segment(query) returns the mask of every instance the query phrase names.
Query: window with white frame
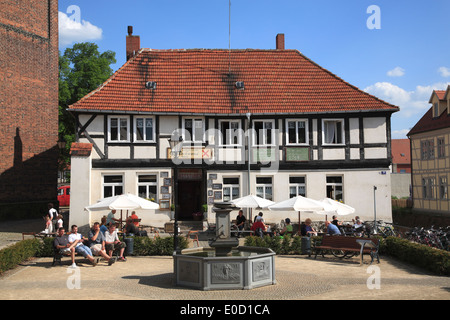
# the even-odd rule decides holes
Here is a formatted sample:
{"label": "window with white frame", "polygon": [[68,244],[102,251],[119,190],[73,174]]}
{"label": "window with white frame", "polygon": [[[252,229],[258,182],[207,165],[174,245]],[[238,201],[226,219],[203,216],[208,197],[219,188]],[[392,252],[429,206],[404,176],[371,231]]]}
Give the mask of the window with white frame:
{"label": "window with white frame", "polygon": [[148,199],[155,202],[158,201],[157,186],[157,175],[155,174],[139,174],[138,177],[138,195],[143,198]]}
{"label": "window with white frame", "polygon": [[199,142],[203,142],[204,140],[204,123],[203,119],[199,118],[184,118],[183,121],[183,129],[184,135],[183,137],[184,141]]}
{"label": "window with white frame", "polygon": [[269,200],[273,200],[273,192],[272,177],[257,177],[256,180],[256,195],[262,198]]}
{"label": "window with white frame", "polygon": [[338,201],[343,200],[343,180],[342,176],[327,176],[326,179],[326,191],[327,197]]}
{"label": "window with white frame", "polygon": [[287,119],[286,122],[286,145],[291,145],[308,144],[308,124],[307,120],[297,119]]}
{"label": "window with white frame", "polygon": [[305,197],[306,197],[306,188],[305,177],[303,176],[292,176],[290,177],[289,178],[289,193],[290,198],[295,197],[299,195]]}
{"label": "window with white frame", "polygon": [[238,146],[242,144],[242,139],[241,120],[219,120],[220,138],[220,145],[226,146]]}
{"label": "window with white frame", "polygon": [[274,120],[254,120],[253,123],[253,128],[255,133],[253,139],[254,145],[261,146],[275,145],[275,132],[274,127],[275,129],[275,124]]}
{"label": "window with white frame", "polygon": [[154,142],[155,140],[155,131],[154,118],[152,117],[136,117],[134,121],[134,131],[135,139],[133,139],[137,142]]}
{"label": "window with white frame", "polygon": [[110,116],[109,118],[108,116],[108,134],[109,138],[108,141],[111,142],[126,142],[130,140],[129,135],[129,117]]}
{"label": "window with white frame", "polygon": [[322,126],[323,135],[323,143],[326,144],[344,144],[344,123],[343,119],[326,119],[322,121],[323,127]]}
{"label": "window with white frame", "polygon": [[103,196],[104,198],[123,194],[123,176],[121,175],[104,175],[103,178]]}
{"label": "window with white frame", "polygon": [[239,198],[240,192],[239,178],[238,177],[234,178],[225,178],[224,176],[223,181],[223,201],[230,201]]}

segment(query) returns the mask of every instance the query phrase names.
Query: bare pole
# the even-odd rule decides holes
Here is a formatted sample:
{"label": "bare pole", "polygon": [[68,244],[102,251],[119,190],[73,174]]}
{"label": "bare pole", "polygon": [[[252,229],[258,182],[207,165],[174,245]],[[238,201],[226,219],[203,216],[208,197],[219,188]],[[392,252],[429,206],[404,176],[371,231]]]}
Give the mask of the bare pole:
{"label": "bare pole", "polygon": [[231,0],[229,0],[229,74],[231,74]]}

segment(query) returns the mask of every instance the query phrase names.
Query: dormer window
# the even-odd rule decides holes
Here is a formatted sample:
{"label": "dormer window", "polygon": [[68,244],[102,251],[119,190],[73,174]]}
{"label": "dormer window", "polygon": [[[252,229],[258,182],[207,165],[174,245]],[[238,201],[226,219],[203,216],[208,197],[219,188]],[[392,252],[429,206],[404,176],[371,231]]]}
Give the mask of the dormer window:
{"label": "dormer window", "polygon": [[437,103],[434,103],[433,108],[433,117],[439,117],[439,103],[435,102]]}

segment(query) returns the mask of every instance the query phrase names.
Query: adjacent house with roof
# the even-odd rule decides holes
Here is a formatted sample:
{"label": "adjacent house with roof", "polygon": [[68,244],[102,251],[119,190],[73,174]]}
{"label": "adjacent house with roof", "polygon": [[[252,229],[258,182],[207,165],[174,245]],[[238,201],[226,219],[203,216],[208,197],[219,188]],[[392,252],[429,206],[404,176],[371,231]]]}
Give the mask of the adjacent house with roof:
{"label": "adjacent house with roof", "polygon": [[410,140],[408,139],[392,139],[391,143],[392,145],[392,155],[391,178],[392,196],[400,199],[403,198],[409,198],[411,191],[411,163]]}
{"label": "adjacent house with roof", "polygon": [[450,211],[450,202],[448,190],[448,182],[450,177],[450,87],[449,85],[446,90],[434,90],[429,101],[431,107],[409,132],[408,136],[411,142],[413,205],[413,210],[417,212],[422,212],[436,214],[444,214],[448,215]]}
{"label": "adjacent house with roof", "polygon": [[[129,30],[127,41],[127,62],[100,87],[69,107],[78,122],[78,135],[72,156],[70,223],[87,224],[99,219],[83,212],[84,208],[102,198],[123,193],[132,193],[159,202],[161,215],[170,216],[170,208],[177,197],[179,220],[189,220],[207,203],[207,219],[213,221],[212,205],[216,201],[228,201],[251,193],[278,202],[299,194],[316,200],[328,197],[340,200],[356,208],[356,213],[368,221],[372,218],[376,206],[377,218],[391,220],[391,186],[390,179],[391,149],[391,116],[398,108],[358,89],[315,63],[298,51],[284,49],[284,34],[277,35],[275,50],[248,49],[241,50],[203,49],[157,50],[140,48],[139,38]],[[265,215],[265,221],[279,222],[291,213],[270,212]],[[170,140],[180,142],[173,151],[170,147]],[[323,220],[324,216],[308,214],[312,219]]]}

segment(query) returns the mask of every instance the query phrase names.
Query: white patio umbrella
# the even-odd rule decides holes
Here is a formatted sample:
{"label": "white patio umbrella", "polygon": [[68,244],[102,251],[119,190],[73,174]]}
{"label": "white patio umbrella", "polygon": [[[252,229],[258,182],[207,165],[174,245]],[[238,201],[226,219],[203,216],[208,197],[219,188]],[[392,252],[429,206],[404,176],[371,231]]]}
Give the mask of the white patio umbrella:
{"label": "white patio umbrella", "polygon": [[[275,202],[260,197],[255,195],[249,195],[233,200],[230,201],[237,207],[243,208],[258,209],[264,209],[271,205],[275,204]],[[251,215],[250,213],[249,219],[252,219]]]}
{"label": "white patio umbrella", "polygon": [[275,202],[259,197],[255,195],[248,195],[231,201],[235,206],[245,208],[253,208],[262,209],[266,208],[271,205],[275,204]]}
{"label": "white patio umbrella", "polygon": [[321,200],[321,202],[322,202],[330,206],[331,206],[331,210],[326,210],[318,213],[327,215],[328,214],[347,215],[355,213],[355,208],[330,198],[326,198]]}
{"label": "white patio umbrella", "polygon": [[132,210],[136,209],[151,210],[159,209],[159,204],[153,202],[129,193],[116,196],[105,198],[100,200],[95,204],[87,207],[84,209],[90,211],[113,210],[111,209],[120,210]]}
{"label": "white patio umbrella", "polygon": [[[250,195],[244,197],[232,200],[231,201],[236,207],[252,209],[265,209],[269,206],[275,204],[275,202],[256,196],[252,194],[248,194]],[[252,215],[250,212],[249,219],[252,219]]]}
{"label": "white patio umbrella", "polygon": [[301,196],[297,196],[286,200],[282,201],[268,207],[269,210],[278,211],[297,211],[298,213],[299,227],[301,222],[301,211],[311,211],[313,212],[329,210],[331,207],[322,202]]}
{"label": "white patio umbrella", "polygon": [[129,193],[105,198],[99,200],[96,204],[84,208],[87,211],[91,211],[114,210],[121,210],[121,214],[120,219],[122,222],[122,210],[127,210],[127,217],[128,215],[128,210],[136,210],[140,209],[145,210],[154,210],[159,209],[159,204],[150,201]]}

